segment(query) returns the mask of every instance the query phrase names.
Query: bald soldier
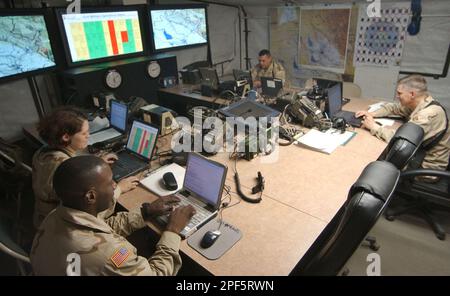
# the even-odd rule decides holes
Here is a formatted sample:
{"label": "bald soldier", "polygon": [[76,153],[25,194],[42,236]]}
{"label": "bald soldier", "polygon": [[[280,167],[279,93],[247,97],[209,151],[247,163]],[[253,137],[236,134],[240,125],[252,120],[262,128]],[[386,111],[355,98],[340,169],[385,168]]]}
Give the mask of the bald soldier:
{"label": "bald soldier", "polygon": [[[422,146],[424,152],[423,157],[423,161],[419,161],[422,167],[427,169],[446,170],[448,164],[450,152],[450,131],[448,128],[448,119],[444,108],[428,94],[426,81],[421,75],[410,75],[399,80],[397,86],[396,95],[400,103],[389,103],[384,105],[378,110],[374,112],[360,111],[356,113],[356,117],[363,117],[363,127],[367,128],[374,135],[381,139],[388,141],[392,138],[395,132],[394,130],[377,125],[374,120],[374,117],[383,117],[393,115],[398,115],[422,127],[424,131],[424,140]],[[436,177],[427,177],[429,181],[436,180]]]}
{"label": "bald soldier", "polygon": [[[179,233],[186,225],[195,212],[193,206],[179,207],[172,211],[173,205],[180,200],[174,196],[160,198],[151,204],[145,203],[140,209],[136,209],[129,212],[121,212],[105,220],[97,217],[98,213],[108,209],[113,202],[113,196],[116,185],[112,178],[112,173],[109,165],[100,158],[90,155],[71,158],[62,163],[55,172],[53,180],[55,192],[62,202],[56,209],[47,216],[39,228],[34,240],[30,256],[34,275],[65,275],[72,270],[71,259],[80,255],[79,275],[176,275],[181,266],[181,259],[179,254],[180,238]],[[168,224],[156,246],[156,252],[148,259],[138,256],[135,248],[124,237],[145,226],[144,220],[154,216],[165,214],[171,212]]]}

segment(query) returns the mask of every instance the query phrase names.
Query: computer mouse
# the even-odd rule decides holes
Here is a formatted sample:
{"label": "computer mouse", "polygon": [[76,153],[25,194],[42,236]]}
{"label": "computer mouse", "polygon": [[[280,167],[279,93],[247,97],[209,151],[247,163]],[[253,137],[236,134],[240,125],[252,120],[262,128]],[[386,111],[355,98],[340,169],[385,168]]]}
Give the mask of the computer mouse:
{"label": "computer mouse", "polygon": [[162,182],[165,188],[170,191],[176,190],[178,189],[178,185],[175,177],[173,173],[172,172],[168,172],[163,175]]}
{"label": "computer mouse", "polygon": [[214,230],[216,231],[207,231],[203,237],[200,243],[200,246],[203,248],[208,248],[212,246],[217,240],[221,234],[222,233],[218,230]]}

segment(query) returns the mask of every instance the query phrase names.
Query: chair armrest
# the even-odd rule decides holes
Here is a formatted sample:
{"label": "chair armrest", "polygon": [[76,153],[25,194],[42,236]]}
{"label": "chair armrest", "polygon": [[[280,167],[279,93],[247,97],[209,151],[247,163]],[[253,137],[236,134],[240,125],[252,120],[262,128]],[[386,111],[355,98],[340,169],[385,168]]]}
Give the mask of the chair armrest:
{"label": "chair armrest", "polygon": [[401,179],[406,178],[412,178],[418,176],[434,176],[443,178],[450,179],[450,172],[448,171],[444,171],[428,169],[414,169],[416,170],[411,170],[402,172],[400,177]]}

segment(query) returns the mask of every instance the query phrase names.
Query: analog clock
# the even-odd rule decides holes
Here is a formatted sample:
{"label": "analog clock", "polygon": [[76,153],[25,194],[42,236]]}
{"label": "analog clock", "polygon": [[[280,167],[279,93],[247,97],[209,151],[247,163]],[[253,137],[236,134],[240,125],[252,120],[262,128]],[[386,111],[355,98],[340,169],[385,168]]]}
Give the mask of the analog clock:
{"label": "analog clock", "polygon": [[161,71],[161,68],[157,61],[153,61],[148,64],[147,69],[148,74],[151,78],[155,78],[159,76]]}
{"label": "analog clock", "polygon": [[120,73],[116,70],[114,69],[110,69],[112,70],[108,70],[105,77],[105,82],[108,87],[113,89],[117,88],[121,85],[122,81],[122,77]]}

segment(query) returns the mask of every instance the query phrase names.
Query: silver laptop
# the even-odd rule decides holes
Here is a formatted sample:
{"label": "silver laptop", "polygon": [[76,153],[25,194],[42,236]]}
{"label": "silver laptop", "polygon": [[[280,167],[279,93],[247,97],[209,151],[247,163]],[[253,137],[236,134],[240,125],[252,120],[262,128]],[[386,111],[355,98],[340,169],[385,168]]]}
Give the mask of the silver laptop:
{"label": "silver laptop", "polygon": [[[178,205],[191,205],[195,208],[196,213],[191,219],[187,226],[183,229],[180,235],[185,238],[189,237],[192,234],[198,229],[216,216],[220,207],[222,194],[227,173],[227,167],[224,165],[206,158],[196,153],[189,153],[186,166],[186,172],[182,189],[175,194],[181,201]],[[167,224],[169,215],[157,217],[158,222],[165,225]]]}
{"label": "silver laptop", "polygon": [[89,145],[92,145],[96,143],[117,139],[123,136],[125,132],[126,128],[128,109],[127,105],[120,102],[116,100],[110,100],[110,127],[91,134],[90,135],[88,142]]}

